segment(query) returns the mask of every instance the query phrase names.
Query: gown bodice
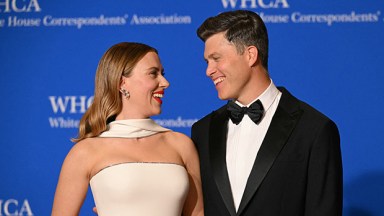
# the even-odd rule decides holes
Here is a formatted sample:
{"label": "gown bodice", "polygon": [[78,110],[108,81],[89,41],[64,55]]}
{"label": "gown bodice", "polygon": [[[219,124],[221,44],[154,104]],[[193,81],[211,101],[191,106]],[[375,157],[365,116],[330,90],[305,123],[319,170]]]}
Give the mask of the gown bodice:
{"label": "gown bodice", "polygon": [[124,215],[141,216],[180,216],[182,211],[189,187],[189,179],[186,169],[182,166],[177,164],[158,162],[130,162],[113,165],[103,169],[91,178],[90,183],[91,188],[99,216],[120,216]]}

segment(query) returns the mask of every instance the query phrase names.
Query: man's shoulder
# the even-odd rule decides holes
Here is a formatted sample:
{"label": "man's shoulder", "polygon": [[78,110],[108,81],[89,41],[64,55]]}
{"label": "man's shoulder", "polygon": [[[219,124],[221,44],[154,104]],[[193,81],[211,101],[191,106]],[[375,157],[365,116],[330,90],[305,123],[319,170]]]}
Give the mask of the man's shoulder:
{"label": "man's shoulder", "polygon": [[279,87],[279,89],[282,93],[282,98],[279,105],[281,106],[289,112],[293,113],[299,110],[303,113],[304,116],[306,116],[315,122],[318,121],[322,122],[327,121],[332,121],[330,118],[316,108],[304,101],[295,97],[286,89],[282,87]]}
{"label": "man's shoulder", "polygon": [[225,111],[226,109],[226,105],[224,105],[219,108],[206,115],[196,122],[194,123],[192,127],[194,128],[197,127],[204,125],[209,125],[210,120],[211,122],[212,117]]}

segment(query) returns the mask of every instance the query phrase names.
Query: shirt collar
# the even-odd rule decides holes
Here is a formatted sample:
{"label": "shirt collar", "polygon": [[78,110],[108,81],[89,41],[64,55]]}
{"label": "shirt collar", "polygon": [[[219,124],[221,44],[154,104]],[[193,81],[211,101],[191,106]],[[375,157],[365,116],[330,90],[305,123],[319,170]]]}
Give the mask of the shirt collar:
{"label": "shirt collar", "polygon": [[[245,106],[249,107],[253,102],[255,102],[256,100],[260,100],[263,106],[265,111],[267,111],[272,104],[279,92],[279,91],[275,85],[274,84],[272,80],[271,80],[270,84],[266,90],[258,97],[252,101],[252,102]],[[239,106],[243,107],[244,105],[237,101],[235,101]]]}

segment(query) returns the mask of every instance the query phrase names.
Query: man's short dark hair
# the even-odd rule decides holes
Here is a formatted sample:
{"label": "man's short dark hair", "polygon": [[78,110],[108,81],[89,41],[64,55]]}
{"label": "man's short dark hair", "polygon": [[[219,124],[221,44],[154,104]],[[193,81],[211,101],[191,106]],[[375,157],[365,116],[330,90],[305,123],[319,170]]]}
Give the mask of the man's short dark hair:
{"label": "man's short dark hair", "polygon": [[266,27],[263,21],[259,15],[254,12],[245,10],[236,10],[221,13],[216,16],[210,17],[204,21],[198,29],[197,32],[198,37],[205,42],[211,36],[218,33],[225,32],[225,38],[230,42],[234,44],[238,52],[238,53],[242,54],[244,52],[244,48],[248,46],[255,46],[258,50],[260,59],[264,68],[268,70],[268,35]]}

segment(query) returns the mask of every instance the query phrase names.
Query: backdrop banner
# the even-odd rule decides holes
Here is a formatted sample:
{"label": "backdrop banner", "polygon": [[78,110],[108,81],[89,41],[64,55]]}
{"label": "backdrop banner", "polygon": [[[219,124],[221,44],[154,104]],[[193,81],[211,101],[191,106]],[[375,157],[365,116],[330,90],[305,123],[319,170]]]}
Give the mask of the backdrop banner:
{"label": "backdrop banner", "polygon": [[[292,0],[213,0],[209,1],[135,0],[96,1],[78,0],[59,1],[37,0],[0,0],[0,93],[1,97],[0,116],[0,216],[17,215],[50,215],[55,190],[62,162],[73,144],[70,139],[77,135],[79,120],[93,100],[94,78],[98,62],[105,51],[114,44],[125,41],[145,43],[157,48],[170,86],[165,92],[162,114],[153,118],[161,125],[189,135],[192,124],[225,103],[218,98],[212,82],[205,75],[206,64],[203,58],[204,44],[196,35],[197,28],[205,19],[224,11],[243,9],[258,12],[266,23],[270,38],[269,72],[276,86],[284,86],[297,97],[313,106],[335,121],[340,130],[344,172],[344,215],[350,216],[361,215],[377,216],[384,215],[382,194],[384,194],[384,144],[382,139],[384,118],[380,107],[384,105],[384,53],[384,4],[382,0],[337,0],[296,1]],[[90,189],[80,215],[92,215],[93,200]]]}

